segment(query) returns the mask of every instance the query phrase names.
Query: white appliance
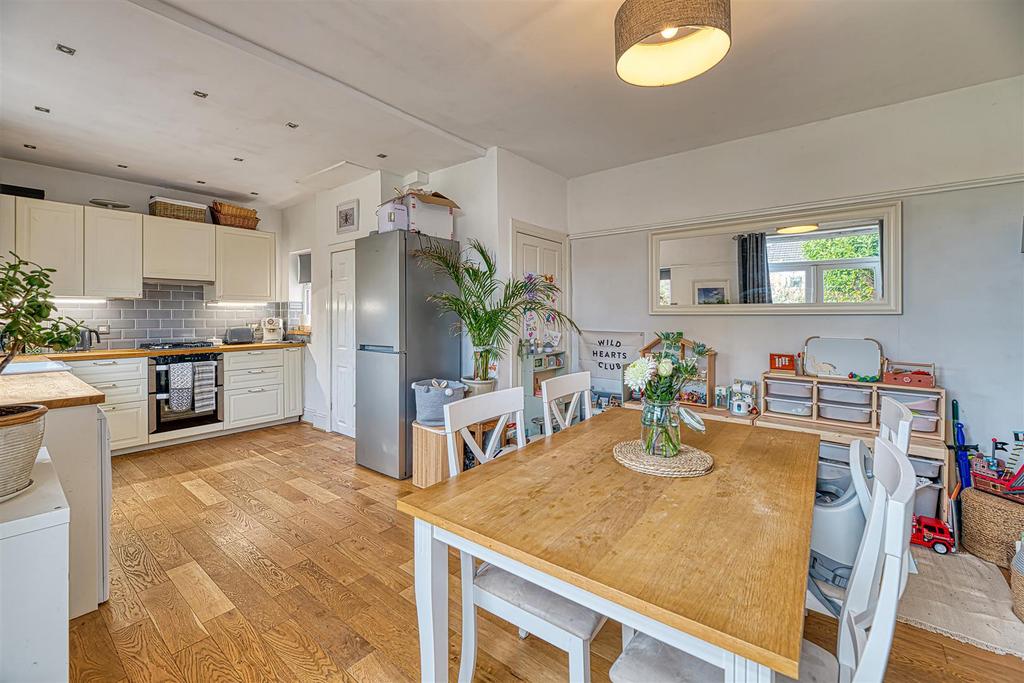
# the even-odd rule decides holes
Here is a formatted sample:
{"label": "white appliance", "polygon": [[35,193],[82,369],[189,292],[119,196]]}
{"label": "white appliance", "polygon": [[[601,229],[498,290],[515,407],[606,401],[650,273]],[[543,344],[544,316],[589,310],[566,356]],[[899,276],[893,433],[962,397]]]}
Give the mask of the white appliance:
{"label": "white appliance", "polygon": [[98,527],[99,537],[98,602],[102,603],[109,599],[109,559],[110,551],[109,547],[112,506],[112,483],[111,438],[108,422],[105,414],[102,409],[97,409],[99,476],[100,488],[99,492],[100,510],[100,515]]}
{"label": "white appliance", "polygon": [[67,680],[69,661],[68,627],[69,611],[69,528],[70,509],[47,450],[42,448],[32,472],[30,487],[17,496],[0,504],[0,681],[46,682]]}
{"label": "white appliance", "polygon": [[275,343],[282,342],[284,334],[283,322],[281,318],[269,317],[261,320],[260,324],[263,332],[263,343]]}

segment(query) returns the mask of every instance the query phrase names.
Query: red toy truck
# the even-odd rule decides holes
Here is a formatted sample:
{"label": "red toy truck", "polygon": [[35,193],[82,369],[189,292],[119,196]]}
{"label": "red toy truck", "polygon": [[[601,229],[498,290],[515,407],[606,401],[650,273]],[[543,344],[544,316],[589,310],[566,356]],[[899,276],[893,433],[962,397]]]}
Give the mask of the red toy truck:
{"label": "red toy truck", "polygon": [[954,540],[947,525],[937,518],[914,515],[913,522],[911,543],[930,548],[940,555],[946,555],[954,546]]}

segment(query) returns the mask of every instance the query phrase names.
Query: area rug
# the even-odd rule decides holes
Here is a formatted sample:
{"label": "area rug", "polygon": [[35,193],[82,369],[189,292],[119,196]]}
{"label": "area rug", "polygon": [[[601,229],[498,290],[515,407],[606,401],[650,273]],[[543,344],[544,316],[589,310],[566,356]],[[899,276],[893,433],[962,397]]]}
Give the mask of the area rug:
{"label": "area rug", "polygon": [[919,574],[911,574],[898,611],[898,620],[925,630],[941,634],[998,654],[1011,654],[1024,660],[1024,623],[1012,613],[1010,589],[997,566],[964,552],[941,556],[928,549],[914,546],[911,550],[917,562]]}

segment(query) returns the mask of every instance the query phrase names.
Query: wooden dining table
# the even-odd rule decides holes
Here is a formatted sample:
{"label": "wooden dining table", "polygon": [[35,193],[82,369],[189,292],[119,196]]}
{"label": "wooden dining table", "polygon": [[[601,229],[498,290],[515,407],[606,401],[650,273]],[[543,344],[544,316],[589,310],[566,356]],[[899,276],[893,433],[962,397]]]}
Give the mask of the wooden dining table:
{"label": "wooden dining table", "polygon": [[422,681],[448,680],[448,549],[452,546],[621,622],[625,638],[637,630],[722,668],[726,683],[773,681],[775,672],[798,678],[819,442],[818,435],[708,420],[706,434],[684,431],[683,441],[714,456],[714,470],[697,478],[664,478],[637,473],[622,466],[612,457],[615,444],[639,438],[640,412],[616,408],[398,501],[398,509],[414,518],[414,564]]}

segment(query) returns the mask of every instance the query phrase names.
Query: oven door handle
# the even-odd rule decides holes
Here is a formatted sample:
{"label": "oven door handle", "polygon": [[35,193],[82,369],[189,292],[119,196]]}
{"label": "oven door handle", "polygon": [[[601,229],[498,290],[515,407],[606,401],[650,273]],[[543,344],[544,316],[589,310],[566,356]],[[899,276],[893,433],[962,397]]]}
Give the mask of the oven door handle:
{"label": "oven door handle", "polygon": [[165,393],[161,394],[154,394],[156,400],[166,400],[170,398],[168,393]]}

